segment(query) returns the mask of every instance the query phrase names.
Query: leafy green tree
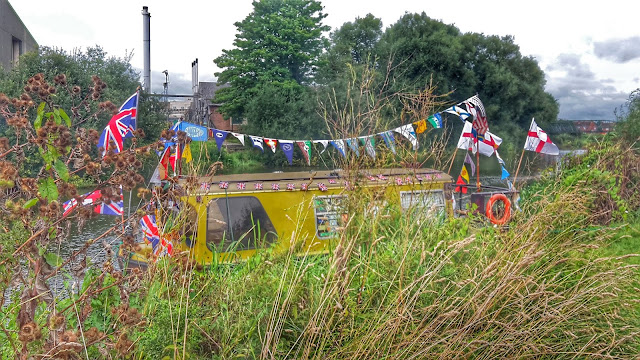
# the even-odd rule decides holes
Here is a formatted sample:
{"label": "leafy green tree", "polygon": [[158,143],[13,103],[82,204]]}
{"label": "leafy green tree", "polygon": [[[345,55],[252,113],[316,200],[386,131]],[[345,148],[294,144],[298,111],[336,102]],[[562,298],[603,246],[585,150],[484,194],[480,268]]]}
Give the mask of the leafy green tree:
{"label": "leafy green tree", "polygon": [[216,94],[216,102],[222,103],[221,112],[226,116],[243,116],[248,102],[258,94],[258,90],[263,84],[278,83],[284,84],[291,81],[301,84],[307,84],[311,82],[317,66],[318,58],[328,42],[321,34],[329,28],[321,23],[326,16],[322,11],[323,7],[319,1],[313,0],[261,0],[253,2],[254,10],[243,21],[235,23],[238,31],[233,49],[223,50],[223,54],[214,60],[215,64],[223,70],[216,74],[219,83],[230,83],[230,87],[219,90]]}
{"label": "leafy green tree", "polygon": [[630,95],[626,104],[619,109],[616,109],[616,115],[618,122],[616,128],[617,133],[628,142],[633,143],[640,140],[640,88],[633,91]]}
{"label": "leafy green tree", "polygon": [[[131,53],[122,58],[109,56],[100,46],[88,48],[84,51],[78,50],[67,52],[61,49],[46,47],[40,47],[38,52],[27,53],[21,57],[18,65],[9,72],[0,72],[0,93],[4,93],[11,97],[19,97],[24,91],[24,85],[33,74],[41,73],[45,78],[51,79],[60,74],[65,74],[65,83],[79,87],[79,94],[86,96],[92,96],[95,85],[93,76],[97,76],[106,87],[100,91],[99,96],[91,104],[91,111],[95,112],[100,106],[110,103],[118,107],[130,96],[134,93],[139,85],[139,75],[130,64]],[[144,130],[145,138],[139,139],[143,144],[158,140],[162,128],[166,128],[164,110],[158,105],[156,100],[143,96],[139,106],[138,127]],[[102,112],[96,116],[85,119],[82,123],[73,125],[102,130],[110,118],[110,112]],[[62,91],[55,94],[57,105],[70,111],[78,105],[67,92]],[[110,99],[109,103],[101,99]],[[68,114],[73,118],[73,113]]]}

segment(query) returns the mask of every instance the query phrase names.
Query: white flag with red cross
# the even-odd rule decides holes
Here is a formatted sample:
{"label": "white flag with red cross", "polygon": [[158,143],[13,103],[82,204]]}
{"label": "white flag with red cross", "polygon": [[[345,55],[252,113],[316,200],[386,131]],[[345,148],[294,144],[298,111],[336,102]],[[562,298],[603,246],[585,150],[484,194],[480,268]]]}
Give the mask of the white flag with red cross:
{"label": "white flag with red cross", "polygon": [[528,133],[527,140],[524,147],[525,150],[534,151],[538,153],[553,155],[559,155],[559,150],[557,146],[553,143],[545,132],[541,128],[536,125],[535,119],[532,119],[531,125]]}

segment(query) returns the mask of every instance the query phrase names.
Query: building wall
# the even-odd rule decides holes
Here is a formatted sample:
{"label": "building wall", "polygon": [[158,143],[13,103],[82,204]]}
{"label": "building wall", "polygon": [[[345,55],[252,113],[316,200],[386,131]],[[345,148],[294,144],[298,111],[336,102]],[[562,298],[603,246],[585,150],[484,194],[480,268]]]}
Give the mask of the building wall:
{"label": "building wall", "polygon": [[230,119],[224,119],[223,115],[218,111],[218,105],[209,105],[209,126],[220,130],[231,131],[238,131],[237,127],[233,129]]}
{"label": "building wall", "polygon": [[36,51],[38,45],[33,37],[20,19],[18,15],[7,0],[0,0],[0,64],[6,71],[12,68],[15,60],[21,55],[27,52]]}

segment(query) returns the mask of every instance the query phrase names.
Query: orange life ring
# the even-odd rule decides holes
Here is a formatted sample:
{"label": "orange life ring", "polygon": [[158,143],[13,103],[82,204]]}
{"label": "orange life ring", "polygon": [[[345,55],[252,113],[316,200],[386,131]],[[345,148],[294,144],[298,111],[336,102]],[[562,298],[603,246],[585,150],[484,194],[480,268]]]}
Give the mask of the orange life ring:
{"label": "orange life ring", "polygon": [[[501,225],[505,224],[508,220],[510,216],[510,211],[511,203],[507,196],[503,194],[494,194],[489,200],[486,207],[486,215],[492,223],[497,225]],[[496,201],[501,201],[504,203],[505,209],[504,213],[502,217],[498,219],[494,216],[492,207]]]}

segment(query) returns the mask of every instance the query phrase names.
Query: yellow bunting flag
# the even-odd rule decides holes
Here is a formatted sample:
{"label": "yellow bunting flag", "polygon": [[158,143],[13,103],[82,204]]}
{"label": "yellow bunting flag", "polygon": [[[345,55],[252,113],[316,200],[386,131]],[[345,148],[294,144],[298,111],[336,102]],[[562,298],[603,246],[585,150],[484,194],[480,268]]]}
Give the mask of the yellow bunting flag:
{"label": "yellow bunting flag", "polygon": [[412,124],[416,127],[415,132],[418,134],[420,134],[426,131],[427,129],[427,123],[425,119],[422,119],[422,120],[415,122]]}
{"label": "yellow bunting flag", "polygon": [[465,179],[467,183],[469,182],[470,178],[468,172],[466,168],[467,167],[463,165],[460,176],[464,179]]}
{"label": "yellow bunting flag", "polygon": [[188,163],[192,161],[192,156],[190,148],[190,144],[186,144],[183,152],[182,156],[185,160],[186,163]]}

